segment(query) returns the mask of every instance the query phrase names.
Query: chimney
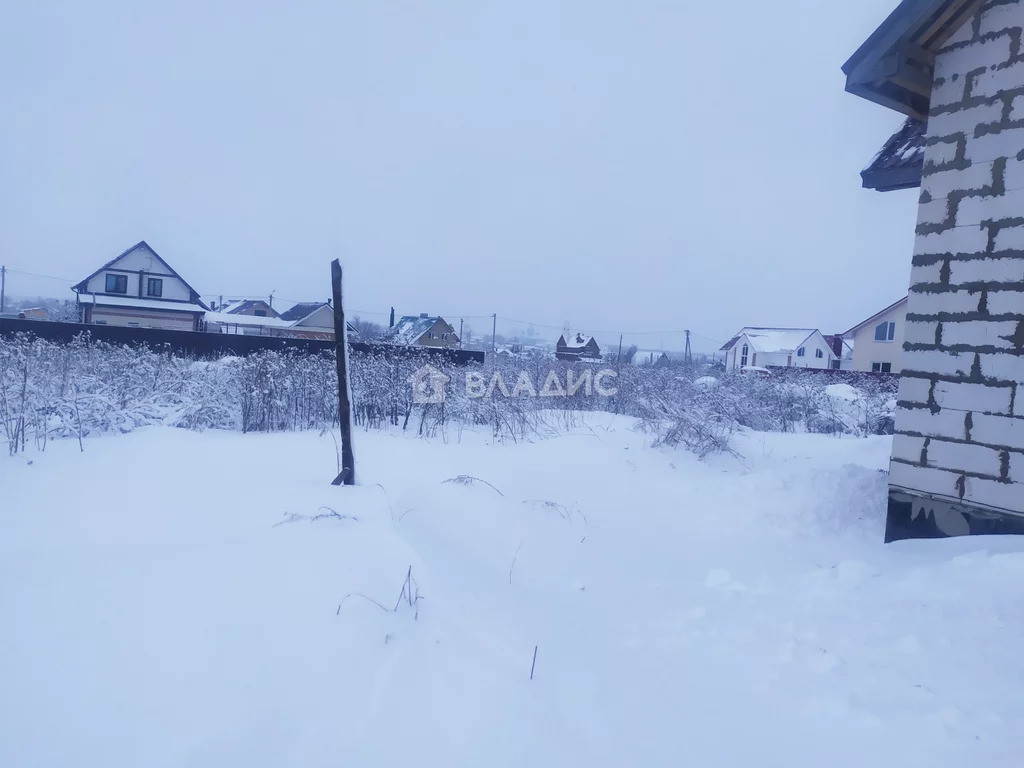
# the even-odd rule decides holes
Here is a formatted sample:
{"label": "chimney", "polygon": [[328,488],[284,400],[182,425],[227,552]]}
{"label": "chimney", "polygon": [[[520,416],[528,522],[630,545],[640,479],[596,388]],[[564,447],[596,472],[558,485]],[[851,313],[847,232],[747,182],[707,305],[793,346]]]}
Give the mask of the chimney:
{"label": "chimney", "polygon": [[841,334],[832,335],[832,350],[837,359],[841,359],[843,355],[843,337]]}
{"label": "chimney", "polygon": [[420,313],[420,318],[423,319],[427,319],[428,317],[428,313]]}
{"label": "chimney", "polygon": [[395,322],[395,310],[393,305],[390,310],[389,328],[394,326]]}

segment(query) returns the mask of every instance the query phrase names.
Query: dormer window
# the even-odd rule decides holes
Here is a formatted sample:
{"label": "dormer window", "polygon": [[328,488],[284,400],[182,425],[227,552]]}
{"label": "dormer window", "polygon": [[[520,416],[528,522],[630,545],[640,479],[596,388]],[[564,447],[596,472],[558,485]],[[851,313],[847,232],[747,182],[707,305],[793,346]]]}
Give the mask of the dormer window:
{"label": "dormer window", "polygon": [[127,294],[127,275],[121,274],[110,274],[108,273],[105,278],[105,293]]}
{"label": "dormer window", "polygon": [[882,322],[875,327],[874,340],[882,342],[890,342],[894,340],[895,322]]}

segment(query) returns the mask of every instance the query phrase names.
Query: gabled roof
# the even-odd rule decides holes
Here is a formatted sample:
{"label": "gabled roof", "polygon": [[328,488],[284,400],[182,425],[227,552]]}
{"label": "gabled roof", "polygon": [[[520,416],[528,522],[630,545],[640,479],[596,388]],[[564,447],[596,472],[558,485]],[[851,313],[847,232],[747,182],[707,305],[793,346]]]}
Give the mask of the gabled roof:
{"label": "gabled roof", "polygon": [[275,316],[279,316],[277,312],[271,307],[266,300],[260,299],[255,300],[243,299],[236,299],[228,302],[217,311],[222,314],[240,314],[251,308],[255,305],[260,304],[267,306],[273,312]]}
{"label": "gabled roof", "polygon": [[413,345],[425,334],[431,330],[439,321],[447,323],[439,316],[425,316],[403,316],[393,327],[386,329],[381,338],[388,343],[406,345]]}
{"label": "gabled roof", "polygon": [[124,251],[106,263],[72,288],[77,294],[86,291],[88,282],[101,273],[111,268],[117,261],[140,248],[144,248],[166,268],[168,272],[182,282],[189,290],[193,297],[193,301],[205,310],[209,309],[199,298],[200,294],[155,251],[146,241],[142,240]]}
{"label": "gabled roof", "polygon": [[279,315],[280,319],[297,322],[303,320],[323,306],[327,306],[328,302],[300,302],[291,307],[289,310]]}
{"label": "gabled roof", "polygon": [[580,332],[573,332],[567,336],[561,334],[555,346],[563,346],[569,349],[583,348],[592,343],[597,347],[597,342],[592,336],[586,335]]}
{"label": "gabled roof", "polygon": [[847,76],[846,91],[920,120],[926,120],[929,108],[935,54],[945,43],[983,4],[983,0],[902,0],[896,8],[843,65],[842,70]]}
{"label": "gabled roof", "polygon": [[846,336],[854,333],[858,331],[886,313],[908,301],[908,296],[905,296],[888,306],[846,331],[843,335]]}
{"label": "gabled roof", "polygon": [[901,128],[889,138],[868,166],[861,173],[863,187],[883,191],[920,187],[924,159],[926,123],[917,119],[908,117]]}
{"label": "gabled roof", "polygon": [[720,348],[720,351],[726,351],[734,346],[740,338],[745,336],[754,351],[766,353],[791,352],[804,345],[808,339],[816,333],[820,333],[818,329],[798,328],[781,328],[745,327],[738,332],[736,336]]}

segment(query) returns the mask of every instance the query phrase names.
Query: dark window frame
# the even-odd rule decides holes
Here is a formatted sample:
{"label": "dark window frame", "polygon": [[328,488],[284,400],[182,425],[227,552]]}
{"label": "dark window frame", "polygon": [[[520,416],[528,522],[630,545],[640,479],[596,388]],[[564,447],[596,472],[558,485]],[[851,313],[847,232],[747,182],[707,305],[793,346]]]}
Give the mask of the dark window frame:
{"label": "dark window frame", "polygon": [[749,353],[749,348],[747,344],[744,344],[741,349],[741,367],[746,367],[748,359]]}
{"label": "dark window frame", "polygon": [[146,295],[150,297],[154,297],[158,298],[162,297],[162,290],[163,280],[159,278],[148,277],[147,282]]}
{"label": "dark window frame", "polygon": [[112,294],[127,294],[127,282],[128,276],[125,274],[107,273],[105,276],[105,293]]}

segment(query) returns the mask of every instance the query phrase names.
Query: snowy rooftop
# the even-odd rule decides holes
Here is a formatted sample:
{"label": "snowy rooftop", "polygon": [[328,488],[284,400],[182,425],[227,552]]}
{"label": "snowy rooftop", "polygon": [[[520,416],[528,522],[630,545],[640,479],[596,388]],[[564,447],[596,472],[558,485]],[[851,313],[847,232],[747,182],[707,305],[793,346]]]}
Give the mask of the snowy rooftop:
{"label": "snowy rooftop", "polygon": [[327,302],[301,302],[294,305],[285,312],[280,314],[280,319],[296,322],[304,319],[314,312],[322,307],[327,305]]}
{"label": "snowy rooftop", "polygon": [[284,328],[291,327],[295,323],[280,318],[253,316],[248,315],[232,314],[225,312],[206,312],[204,318],[209,323],[217,323],[225,325],[234,325],[250,327],[265,327]]}
{"label": "snowy rooftop", "polygon": [[145,299],[127,296],[115,296],[99,294],[78,293],[80,304],[93,304],[107,306],[129,307],[143,309],[154,309],[166,311],[204,312],[204,308],[198,304],[180,301]]}
{"label": "snowy rooftop", "polygon": [[579,332],[572,332],[561,335],[568,348],[584,347],[593,340],[593,337]]}
{"label": "snowy rooftop", "polygon": [[443,319],[438,316],[403,316],[395,325],[384,332],[382,340],[388,343],[404,345],[413,345],[439,321]]}
{"label": "snowy rooftop", "polygon": [[736,338],[745,335],[755,351],[767,353],[778,352],[792,352],[801,346],[818,329],[800,328],[769,328],[745,327],[739,331]]}

